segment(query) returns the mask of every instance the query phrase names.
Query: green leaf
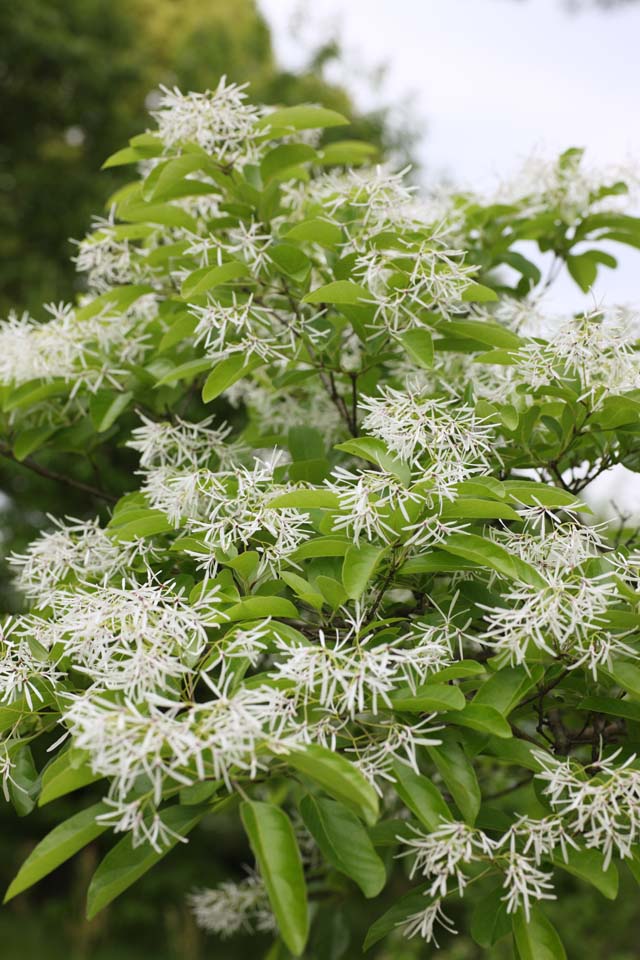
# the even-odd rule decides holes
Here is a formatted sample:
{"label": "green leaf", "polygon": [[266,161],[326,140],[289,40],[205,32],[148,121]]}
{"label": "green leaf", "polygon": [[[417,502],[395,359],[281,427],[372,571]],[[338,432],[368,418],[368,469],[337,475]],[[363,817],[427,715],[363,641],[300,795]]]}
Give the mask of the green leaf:
{"label": "green leaf", "polygon": [[104,311],[107,315],[124,311],[144,295],[154,292],[154,288],[147,284],[138,284],[136,285],[125,285],[113,288],[96,297],[75,311],[75,320],[80,321],[88,319]]}
{"label": "green leaf", "polygon": [[567,847],[567,860],[565,861],[562,855],[554,856],[553,861],[556,866],[590,883],[609,900],[615,900],[618,893],[618,871],[614,863],[610,863],[605,870],[604,856],[599,850]]}
{"label": "green leaf", "polygon": [[280,807],[264,802],[244,801],[240,808],[242,821],[263,880],[282,939],[295,956],[300,956],[304,950],[309,932],[309,921],[304,872],[293,828],[285,812]]}
{"label": "green leaf", "polygon": [[211,359],[207,357],[201,357],[183,363],[175,367],[158,379],[156,386],[161,386],[174,383],[183,379],[188,380],[192,380],[201,373],[211,368]]}
{"label": "green leaf", "polygon": [[69,749],[61,753],[47,766],[42,775],[42,786],[38,801],[38,805],[42,806],[51,801],[99,780],[101,776],[94,773],[84,759],[84,755],[73,749]]}
{"label": "green leaf", "polygon": [[498,294],[492,289],[479,283],[473,282],[463,292],[461,298],[463,302],[489,302],[498,300]]}
{"label": "green leaf", "polygon": [[539,907],[532,906],[529,923],[521,910],[514,914],[512,920],[512,929],[520,960],[566,960],[566,952],[555,929]]}
{"label": "green leaf", "polygon": [[120,393],[112,390],[104,390],[93,395],[90,401],[90,414],[97,432],[101,433],[109,429],[118,418],[127,408],[133,397],[133,392],[124,392]]}
{"label": "green leaf", "polygon": [[417,362],[419,366],[428,369],[433,366],[434,352],[433,341],[429,331],[423,328],[414,328],[399,335],[398,339],[413,359]]}
{"label": "green leaf", "polygon": [[40,427],[37,427],[22,431],[17,435],[12,447],[12,451],[15,459],[21,462],[33,452],[38,449],[59,429],[55,426],[45,425]]}
{"label": "green leaf", "polygon": [[494,542],[477,535],[465,533],[455,533],[439,545],[440,549],[495,570],[506,577],[527,583],[538,588],[543,588],[546,584],[544,580],[532,566]]}
{"label": "green leaf", "polygon": [[505,935],[511,931],[512,927],[511,918],[506,909],[506,904],[503,899],[505,893],[501,885],[493,890],[477,904],[471,916],[470,932],[473,939],[480,947],[489,948]]}
{"label": "green leaf", "polygon": [[110,155],[104,162],[101,167],[103,170],[108,168],[136,163],[143,159],[143,155],[138,151],[131,147],[125,147]]}
{"label": "green leaf", "polygon": [[340,582],[332,577],[323,575],[319,575],[315,578],[315,582],[322,595],[333,611],[337,610],[341,606],[347,601],[347,595],[345,590]]}
{"label": "green leaf", "polygon": [[37,882],[105,831],[107,826],[96,822],[96,816],[109,812],[107,806],[102,803],[97,803],[66,820],[53,829],[32,851],[9,886],[4,899],[5,903]]}
{"label": "green leaf", "polygon": [[258,619],[270,617],[279,618],[295,618],[299,615],[295,606],[288,600],[282,597],[260,596],[251,596],[243,599],[238,603],[224,610],[225,618],[231,621],[236,621]]}
{"label": "green leaf", "polygon": [[147,508],[143,509],[127,510],[114,516],[107,526],[109,532],[116,540],[127,541],[140,537],[147,537],[170,531],[174,529],[164,513],[156,509]]}
{"label": "green leaf", "polygon": [[475,695],[473,703],[477,705],[484,704],[494,708],[506,717],[516,707],[519,702],[542,678],[545,669],[539,664],[534,664],[526,666],[503,667],[488,678]]}
{"label": "green leaf", "polygon": [[368,162],[379,153],[378,147],[364,141],[350,140],[345,140],[332,143],[323,148],[320,152],[319,162],[326,165],[342,165],[353,166]]}
{"label": "green leaf", "polygon": [[334,868],[350,877],[358,884],[365,896],[369,898],[377,896],[386,883],[386,872],[382,861],[376,852],[370,839],[360,820],[350,811],[337,801],[306,795],[300,803],[300,809],[304,823],[316,841],[324,857]]}
{"label": "green leaf", "polygon": [[377,794],[371,785],[351,762],[343,756],[317,744],[309,744],[304,750],[291,752],[286,757],[286,763],[314,781],[333,797],[352,809],[371,826],[377,821],[379,807]]}
{"label": "green leaf", "polygon": [[512,734],[510,726],[501,713],[493,707],[486,705],[479,705],[475,703],[466,704],[465,709],[447,716],[447,722],[460,726],[466,727],[504,739],[510,738]]}
{"label": "green leaf", "polygon": [[275,268],[285,275],[299,282],[303,282],[306,278],[311,268],[311,261],[303,251],[293,244],[280,243],[270,247],[270,256]]}
{"label": "green leaf", "polygon": [[518,521],[521,519],[518,513],[510,506],[503,502],[495,500],[484,500],[467,497],[458,497],[455,501],[446,503],[441,512],[440,516],[443,521],[454,519],[502,519]]}
{"label": "green leaf", "polygon": [[391,933],[397,930],[400,925],[415,913],[422,912],[433,902],[433,898],[427,896],[428,885],[422,885],[415,888],[395,902],[392,907],[388,910],[372,924],[367,933],[363,946],[363,951],[365,951]]}
{"label": "green leaf", "polygon": [[244,354],[234,353],[216,365],[210,373],[203,386],[202,393],[202,402],[207,403],[216,398],[237,381],[250,373],[263,362],[256,357],[247,358]]}
{"label": "green leaf", "polygon": [[182,283],[181,292],[184,297],[196,296],[206,292],[218,286],[233,280],[251,275],[248,266],[243,261],[233,260],[217,266],[200,268],[189,274]]}
{"label": "green leaf", "polygon": [[281,178],[286,177],[287,172],[300,164],[314,160],[317,156],[317,151],[310,146],[300,143],[293,143],[279,145],[267,153],[263,158],[260,164],[260,171],[265,185],[275,177]]}
{"label": "green leaf", "polygon": [[420,686],[414,692],[409,688],[399,689],[391,695],[391,701],[395,710],[411,712],[437,712],[454,710],[463,710],[466,702],[463,693],[458,687],[443,683],[435,683],[431,682]]}
{"label": "green leaf", "polygon": [[342,242],[343,236],[341,228],[336,224],[330,221],[316,218],[303,221],[290,228],[284,235],[284,239],[306,242],[313,242],[323,246],[331,248]]}
{"label": "green leaf", "polygon": [[[173,839],[159,852],[146,843],[133,848],[131,835],[127,835],[109,851],[99,865],[91,880],[87,895],[87,918],[90,920],[149,870],[177,845],[179,839]],[[160,816],[167,828],[184,837],[197,825],[209,808],[174,805],[161,812]]]}
{"label": "green leaf", "polygon": [[587,711],[620,717],[636,722],[640,722],[640,703],[632,702],[625,700],[607,697],[590,696],[580,700],[580,711]]}
{"label": "green leaf", "polygon": [[474,769],[461,746],[451,738],[447,738],[442,734],[443,743],[442,747],[430,747],[426,748],[448,789],[453,799],[464,818],[469,824],[473,825],[481,805],[481,792]]}
{"label": "green leaf", "polygon": [[290,507],[302,509],[322,508],[329,509],[338,509],[340,505],[339,497],[330,490],[321,488],[315,489],[301,488],[277,496],[267,504],[272,508],[285,508]]}
{"label": "green leaf", "polygon": [[366,542],[361,543],[350,547],[345,555],[342,570],[342,581],[349,599],[358,599],[364,592],[386,550]]}
{"label": "green leaf", "polygon": [[302,299],[302,303],[311,303],[356,304],[364,300],[371,299],[371,293],[364,287],[349,280],[337,280],[324,285],[310,292]]}
{"label": "green leaf", "polygon": [[43,400],[69,392],[69,385],[61,380],[54,380],[50,382],[43,382],[39,380],[34,380],[23,384],[11,391],[4,401],[2,407],[5,413],[28,406],[34,406]]}
{"label": "green leaf", "polygon": [[8,791],[11,802],[18,815],[22,817],[31,813],[35,806],[40,783],[38,772],[35,766],[31,748],[27,743],[10,749],[13,766],[11,770],[11,778],[8,782]]}
{"label": "green leaf", "polygon": [[324,128],[350,124],[349,120],[336,111],[316,106],[293,106],[276,110],[265,115],[256,124],[256,130],[267,130],[273,134],[280,130],[300,130]]}
{"label": "green leaf", "polygon": [[426,777],[417,773],[406,764],[394,761],[392,767],[395,778],[394,789],[403,802],[426,827],[430,831],[437,829],[445,821],[450,821],[454,818],[449,808],[437,787]]}
{"label": "green leaf", "polygon": [[344,557],[351,544],[349,540],[332,537],[319,537],[302,544],[291,556],[292,559],[297,560],[319,557]]}
{"label": "green leaf", "polygon": [[526,506],[569,507],[587,512],[591,512],[579,499],[569,492],[541,482],[521,480],[503,481],[503,487],[511,500]]}
{"label": "green leaf", "polygon": [[123,221],[138,223],[138,222],[158,224],[164,226],[183,228],[197,233],[197,220],[180,207],[167,203],[150,204],[139,202],[140,203],[118,204],[118,215]]}
{"label": "green leaf", "polygon": [[609,670],[610,674],[619,686],[636,698],[640,698],[640,668],[634,664],[627,661],[615,661]]}
{"label": "green leaf", "polygon": [[462,320],[454,320],[438,325],[438,333],[445,337],[463,340],[472,340],[478,343],[502,349],[519,349],[525,342],[517,334],[500,324],[484,321]]}
{"label": "green leaf", "polygon": [[389,453],[383,441],[372,437],[359,437],[335,444],[334,449],[359,457],[380,467],[406,484],[411,481],[411,471],[410,467],[397,459]]}

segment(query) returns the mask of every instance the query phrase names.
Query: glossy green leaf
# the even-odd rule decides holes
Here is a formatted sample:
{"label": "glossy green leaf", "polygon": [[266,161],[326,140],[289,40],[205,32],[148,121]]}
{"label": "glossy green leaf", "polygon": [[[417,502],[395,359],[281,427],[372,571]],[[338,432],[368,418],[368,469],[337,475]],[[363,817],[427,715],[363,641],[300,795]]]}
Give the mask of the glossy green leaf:
{"label": "glossy green leaf", "polygon": [[202,399],[204,403],[208,403],[219,396],[227,389],[242,378],[249,375],[261,362],[257,357],[248,358],[240,353],[235,353],[218,363],[209,374],[203,386],[202,393]]}
{"label": "glossy green leaf", "polygon": [[268,894],[269,900],[282,938],[294,956],[300,956],[304,950],[309,932],[309,920],[305,881],[301,858],[292,825],[286,813],[280,807],[264,802],[246,801],[241,804],[241,818]]}
{"label": "glossy green leaf", "polygon": [[472,561],[477,564],[491,568],[506,577],[524,582],[536,587],[540,588],[545,586],[545,581],[532,566],[509,552],[503,547],[494,542],[474,534],[462,533],[455,533],[439,545],[440,549]]}
{"label": "glossy green leaf", "polygon": [[315,289],[302,298],[302,302],[313,304],[320,303],[343,304],[356,304],[371,299],[371,293],[364,287],[349,280],[337,280]]}
{"label": "glossy green leaf", "polygon": [[233,260],[217,266],[200,268],[187,276],[182,284],[181,292],[184,297],[196,296],[209,291],[216,287],[234,280],[250,276],[249,268],[243,261]]}
{"label": "glossy green leaf", "polygon": [[341,114],[332,110],[316,106],[293,106],[280,109],[267,113],[256,124],[257,129],[263,129],[271,131],[284,130],[300,130],[324,128],[346,125],[350,122]]}
{"label": "glossy green leaf", "polygon": [[225,619],[231,621],[250,620],[269,617],[280,618],[295,618],[299,615],[295,606],[285,598],[273,596],[250,596],[244,598],[239,602],[224,610]]}
{"label": "glossy green leaf", "polygon": [[300,772],[320,786],[331,796],[343,803],[364,819],[367,824],[372,825],[377,820],[379,807],[378,796],[371,785],[351,762],[344,756],[317,744],[309,744],[303,750],[290,752],[286,757],[287,764]]}
{"label": "glossy green leaf", "polygon": [[336,869],[350,877],[357,883],[366,897],[376,897],[386,883],[386,872],[384,866],[360,820],[342,804],[333,800],[306,795],[300,803],[300,812],[307,828],[317,843],[325,859]]}
{"label": "glossy green leaf", "polygon": [[[131,835],[127,835],[109,851],[99,865],[91,880],[87,895],[87,918],[91,919],[134,883],[173,849],[179,841],[173,837],[161,851],[156,850],[147,843],[133,848]],[[168,829],[181,836],[187,836],[207,812],[208,808],[176,805],[161,812],[160,816]]]}
{"label": "glossy green leaf", "polygon": [[456,686],[443,683],[430,682],[420,686],[413,691],[408,687],[396,690],[391,696],[391,701],[395,710],[411,712],[421,712],[428,713],[436,711],[462,710],[465,706],[465,698],[461,690]]}
{"label": "glossy green leaf", "polygon": [[42,784],[38,802],[40,806],[44,805],[56,799],[101,779],[101,775],[94,773],[82,754],[71,748],[57,755],[53,761],[47,766],[42,775]]}
{"label": "glossy green leaf", "polygon": [[609,863],[605,870],[605,857],[599,850],[582,848],[576,849],[568,846],[566,861],[560,852],[552,859],[556,866],[590,883],[609,900],[615,900],[618,893],[618,871],[614,863]]}
{"label": "glossy green leaf", "polygon": [[395,779],[394,790],[407,807],[430,832],[442,825],[443,821],[451,821],[453,817],[449,807],[436,786],[426,777],[417,773],[408,765],[395,761],[392,768]]}
{"label": "glossy green leaf", "polygon": [[439,747],[427,747],[428,752],[458,808],[466,821],[471,824],[475,822],[481,803],[481,794],[475,770],[461,746],[451,738],[447,738],[441,733],[444,744]]}
{"label": "glossy green leaf", "polygon": [[363,543],[355,544],[348,549],[345,555],[342,570],[342,580],[348,599],[357,599],[364,593],[387,549],[381,548],[369,543]]}
{"label": "glossy green leaf", "polygon": [[565,951],[561,941],[555,929],[539,907],[532,905],[529,922],[521,910],[513,915],[512,924],[514,938],[520,960],[567,960]]}
{"label": "glossy green leaf", "polygon": [[66,820],[53,829],[32,851],[11,883],[5,895],[4,902],[8,901],[40,880],[109,828],[97,822],[95,817],[109,811],[104,803],[97,803]]}

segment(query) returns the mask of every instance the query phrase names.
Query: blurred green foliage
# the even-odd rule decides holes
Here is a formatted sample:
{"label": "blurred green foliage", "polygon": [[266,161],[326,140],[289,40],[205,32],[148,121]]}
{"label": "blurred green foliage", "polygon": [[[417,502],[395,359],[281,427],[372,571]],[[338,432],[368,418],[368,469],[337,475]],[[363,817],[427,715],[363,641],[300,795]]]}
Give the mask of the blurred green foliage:
{"label": "blurred green foliage", "polygon": [[[0,141],[0,316],[25,309],[42,318],[42,302],[71,301],[83,286],[71,260],[74,250],[69,238],[79,239],[87,232],[92,215],[105,213],[105,199],[129,177],[125,167],[98,172],[105,158],[148,124],[149,95],[161,84],[199,91],[215,85],[222,74],[237,82],[250,81],[252,100],[268,103],[318,102],[353,117],[355,112],[347,91],[324,80],[323,71],[341,53],[335,43],[327,42],[313,54],[307,68],[298,73],[285,72],[275,61],[269,28],[252,0],[77,0],[24,0],[0,4],[0,89],[3,135]],[[10,503],[0,501],[0,540],[5,552],[21,549],[47,523],[40,506],[44,501],[55,516],[87,516],[100,503],[0,458],[0,490],[9,495]],[[414,141],[410,130],[392,127],[386,108],[358,117],[345,135],[379,144],[383,153],[395,152],[406,159]],[[74,477],[91,484],[92,473],[101,475],[104,484],[120,492],[130,489],[135,460],[125,451],[111,450],[90,468],[79,458]],[[15,604],[5,566],[0,565],[0,607],[11,609]],[[44,468],[55,471],[56,464],[43,457]]]}
{"label": "blurred green foliage", "polygon": [[[257,101],[279,103],[318,102],[353,116],[348,92],[323,80],[323,67],[340,53],[332,42],[317,51],[307,68],[296,74],[282,70],[275,62],[269,28],[251,0],[87,0],[24,0],[0,4],[0,92],[2,100],[3,134],[0,149],[0,315],[12,308],[37,311],[43,302],[69,300],[79,283],[69,256],[74,252],[68,240],[84,236],[92,214],[103,210],[105,199],[127,176],[118,170],[95,176],[105,158],[146,124],[150,91],[162,84],[201,90],[215,84],[222,73],[239,82],[250,81],[252,97]],[[388,147],[411,146],[409,134],[391,135],[385,111],[356,118],[352,134]]]}

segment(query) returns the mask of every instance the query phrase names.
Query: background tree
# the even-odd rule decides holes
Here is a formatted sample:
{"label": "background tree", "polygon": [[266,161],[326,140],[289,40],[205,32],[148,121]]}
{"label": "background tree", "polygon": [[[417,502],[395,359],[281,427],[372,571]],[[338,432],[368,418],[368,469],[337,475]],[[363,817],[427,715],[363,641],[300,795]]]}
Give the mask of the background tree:
{"label": "background tree", "polygon": [[[268,26],[252,0],[180,0],[25,0],[17,5],[3,4],[0,13],[0,90],[3,106],[3,135],[0,147],[0,316],[11,308],[39,310],[43,302],[68,298],[79,282],[70,258],[69,238],[82,238],[91,216],[102,208],[106,197],[122,180],[121,170],[112,170],[99,179],[94,175],[113,146],[138,132],[146,121],[146,98],[160,83],[185,89],[204,89],[225,72],[232,80],[246,79],[264,102],[285,103],[321,101],[332,107],[353,112],[348,92],[324,80],[322,67],[340,51],[331,44],[314,56],[308,68],[297,74],[282,70],[275,61]],[[389,127],[385,110],[354,119],[354,133],[388,148],[410,143],[407,130],[398,138]]]}

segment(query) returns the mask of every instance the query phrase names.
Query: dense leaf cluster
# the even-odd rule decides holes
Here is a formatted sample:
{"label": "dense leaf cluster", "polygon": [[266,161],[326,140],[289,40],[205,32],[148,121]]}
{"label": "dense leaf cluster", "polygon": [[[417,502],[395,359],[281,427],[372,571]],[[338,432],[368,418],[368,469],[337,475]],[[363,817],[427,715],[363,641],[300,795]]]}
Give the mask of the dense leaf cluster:
{"label": "dense leaf cluster", "polygon": [[[624,212],[625,183],[587,174],[575,149],[509,192],[487,200],[455,193],[418,199],[403,174],[373,165],[376,150],[362,141],[321,141],[317,132],[346,124],[340,113],[313,105],[272,110],[251,106],[242,89],[222,81],[211,94],[163,93],[154,127],[108,159],[106,166],[133,165],[140,175],[112,198],[112,215],[96,222],[77,254],[92,291],[75,304],[50,305],[47,323],[14,315],[0,325],[0,387],[4,453],[36,469],[47,450],[92,460],[104,445],[125,445],[140,457],[135,489],[118,500],[98,476],[84,490],[113,504],[107,524],[62,518],[11,563],[30,610],[4,624],[0,670],[1,772],[6,796],[21,813],[92,784],[104,785],[104,799],[56,827],[34,850],[7,891],[18,895],[109,828],[124,834],[96,870],[88,890],[88,914],[94,916],[216,811],[238,812],[255,858],[255,874],[190,896],[201,926],[223,936],[251,928],[277,936],[272,956],[303,955],[330,917],[337,932],[352,897],[386,897],[364,946],[404,936],[432,941],[453,927],[447,910],[472,885],[484,895],[469,929],[482,948],[512,932],[520,957],[564,957],[561,941],[539,905],[554,896],[554,874],[566,870],[614,899],[621,860],[637,874],[640,773],[634,754],[640,697],[637,645],[640,556],[633,531],[600,528],[577,495],[610,465],[637,463],[640,366],[633,315],[605,309],[567,318],[545,317],[543,291],[563,265],[585,291],[601,266],[616,265],[604,242],[640,245],[640,221]],[[527,253],[533,245],[553,259],[547,279]],[[32,747],[48,745],[49,761],[37,770]],[[336,933],[330,956],[344,956],[349,942]]]}

